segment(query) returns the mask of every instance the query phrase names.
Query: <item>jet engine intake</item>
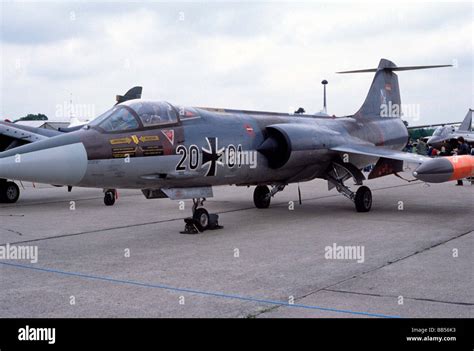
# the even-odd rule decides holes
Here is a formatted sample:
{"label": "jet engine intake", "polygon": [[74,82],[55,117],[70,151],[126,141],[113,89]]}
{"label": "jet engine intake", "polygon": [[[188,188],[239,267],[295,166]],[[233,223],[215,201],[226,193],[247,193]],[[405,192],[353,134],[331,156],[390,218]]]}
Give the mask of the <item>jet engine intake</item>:
{"label": "jet engine intake", "polygon": [[329,143],[334,143],[337,139],[340,133],[316,125],[312,126],[305,124],[288,123],[286,124],[277,124],[266,127],[267,137],[257,149],[261,153],[266,157],[269,167],[273,169],[278,169],[284,167],[294,167],[308,165],[321,159],[321,150],[327,150]]}

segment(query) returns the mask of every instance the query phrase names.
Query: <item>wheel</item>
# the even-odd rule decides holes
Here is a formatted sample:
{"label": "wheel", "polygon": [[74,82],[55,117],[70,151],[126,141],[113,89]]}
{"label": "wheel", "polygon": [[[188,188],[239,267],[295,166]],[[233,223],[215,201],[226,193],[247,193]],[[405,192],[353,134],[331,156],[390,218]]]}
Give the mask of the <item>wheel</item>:
{"label": "wheel", "polygon": [[104,204],[107,206],[113,206],[115,203],[115,193],[112,191],[106,191],[104,197]]}
{"label": "wheel", "polygon": [[207,210],[203,208],[199,208],[197,209],[196,209],[193,215],[193,218],[199,231],[203,231],[207,229],[209,225],[209,214]]}
{"label": "wheel", "polygon": [[371,191],[368,187],[364,186],[361,186],[357,191],[354,199],[355,205],[357,212],[366,212],[370,211],[372,204],[372,196]]}
{"label": "wheel", "polygon": [[268,208],[270,204],[271,200],[271,198],[269,195],[270,191],[268,187],[260,185],[255,188],[253,197],[255,206],[258,208]]}
{"label": "wheel", "polygon": [[16,183],[12,182],[6,182],[1,186],[0,201],[0,202],[7,203],[16,203],[19,198],[20,194],[20,190]]}

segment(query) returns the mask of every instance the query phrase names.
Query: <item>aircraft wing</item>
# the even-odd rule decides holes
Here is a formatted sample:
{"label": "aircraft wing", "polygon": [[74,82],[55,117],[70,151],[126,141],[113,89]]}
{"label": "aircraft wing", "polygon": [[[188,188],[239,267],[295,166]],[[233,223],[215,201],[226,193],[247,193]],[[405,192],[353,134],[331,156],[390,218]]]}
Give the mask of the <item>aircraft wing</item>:
{"label": "aircraft wing", "polygon": [[463,122],[448,122],[446,123],[430,124],[414,126],[408,126],[407,129],[409,130],[413,130],[427,128],[431,128],[440,126],[453,125],[458,125],[462,123]]}
{"label": "aircraft wing", "polygon": [[0,151],[2,151],[26,144],[46,139],[62,133],[57,131],[40,128],[36,128],[17,124],[8,122],[0,122]]}
{"label": "aircraft wing", "polygon": [[330,148],[332,150],[340,152],[379,157],[379,162],[382,160],[380,172],[378,175],[377,164],[368,179],[390,174],[397,172],[389,169],[386,173],[383,168],[390,167],[386,160],[402,161],[419,164],[412,174],[416,178],[426,182],[439,183],[447,181],[457,180],[474,176],[474,157],[469,155],[441,157],[432,158],[415,154],[393,150],[369,144],[356,144],[352,145],[343,145]]}
{"label": "aircraft wing", "polygon": [[473,109],[469,109],[463,121],[459,122],[440,123],[438,124],[431,124],[415,126],[408,126],[407,129],[409,130],[413,130],[426,128],[430,128],[442,126],[455,125],[459,125],[458,131],[461,132],[471,132],[472,130],[472,114],[474,111]]}
{"label": "aircraft wing", "polygon": [[393,150],[382,147],[378,147],[372,144],[354,144],[350,145],[342,145],[330,148],[331,150],[340,152],[384,158],[420,164],[431,159],[430,157],[420,155],[412,153],[405,152]]}
{"label": "aircraft wing", "polygon": [[0,134],[16,138],[27,140],[31,142],[44,139],[61,134],[61,133],[55,130],[40,128],[32,127],[24,125],[8,122],[4,122],[0,121]]}

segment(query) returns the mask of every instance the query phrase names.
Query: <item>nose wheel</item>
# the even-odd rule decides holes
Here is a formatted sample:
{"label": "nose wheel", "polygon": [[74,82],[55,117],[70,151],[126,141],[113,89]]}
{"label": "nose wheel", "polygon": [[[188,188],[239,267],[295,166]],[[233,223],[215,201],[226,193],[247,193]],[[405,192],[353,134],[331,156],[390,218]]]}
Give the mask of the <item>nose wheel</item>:
{"label": "nose wheel", "polygon": [[4,181],[0,181],[0,203],[16,203],[19,198],[20,194],[20,190],[16,183],[9,181],[8,182],[3,180]]}
{"label": "nose wheel", "polygon": [[199,231],[201,232],[207,229],[208,229],[209,225],[210,216],[208,212],[205,208],[197,208],[193,215],[194,224],[195,223]]}
{"label": "nose wheel", "polygon": [[223,227],[218,224],[218,214],[209,214],[207,210],[203,207],[198,207],[203,205],[205,198],[199,198],[197,199],[193,199],[193,203],[192,216],[184,219],[185,223],[185,230],[179,233],[186,234],[197,234],[202,232],[208,230],[222,229]]}
{"label": "nose wheel", "polygon": [[113,206],[115,203],[117,196],[117,191],[114,189],[109,189],[104,192],[104,204],[107,206]]}

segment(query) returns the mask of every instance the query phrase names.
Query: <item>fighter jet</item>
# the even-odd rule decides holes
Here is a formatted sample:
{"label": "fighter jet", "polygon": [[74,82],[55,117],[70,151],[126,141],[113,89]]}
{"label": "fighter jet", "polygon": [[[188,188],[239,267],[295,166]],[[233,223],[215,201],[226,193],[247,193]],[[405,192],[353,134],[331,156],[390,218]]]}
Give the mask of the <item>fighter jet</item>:
{"label": "fighter jet", "polygon": [[[418,164],[412,176],[427,182],[443,182],[472,176],[474,172],[474,157],[468,155],[435,159],[401,151],[408,141],[408,131],[401,118],[401,100],[396,72],[429,68],[446,67],[450,65],[397,67],[393,62],[382,58],[377,68],[338,73],[375,72],[367,97],[360,109],[352,116],[336,117],[212,108],[186,107],[161,101],[129,100],[118,104],[79,130],[9,150],[0,153],[0,177],[42,183],[106,189],[104,201],[107,205],[115,202],[114,188],[141,189],[146,198],[193,199],[192,216],[186,219],[185,232],[191,233],[219,227],[217,215],[208,213],[203,204],[205,199],[213,196],[213,186],[226,185],[255,186],[253,201],[258,209],[268,208],[272,198],[289,184],[319,178],[327,181],[329,189],[335,189],[353,202],[357,212],[369,212],[372,206],[372,192],[363,183],[366,179],[361,170],[368,165],[376,164],[367,179],[394,174],[403,170],[403,161]],[[352,178],[358,189],[354,192],[345,182]]]}
{"label": "fighter jet", "polygon": [[[15,123],[4,121],[0,121],[0,151],[4,151],[13,149],[23,145],[43,140],[66,133],[79,130],[87,122],[83,122],[77,119],[66,128],[60,128],[57,130],[51,130],[20,125]],[[15,203],[19,198],[20,194],[20,190],[17,184],[6,179],[0,178],[0,203]],[[135,99],[141,99],[142,87],[137,86],[130,89],[123,95],[116,95],[116,104]]]}
{"label": "fighter jet", "polygon": [[428,139],[427,143],[432,146],[436,148],[440,148],[445,143],[450,143],[458,138],[462,136],[466,142],[472,145],[474,144],[474,132],[472,128],[472,117],[473,109],[469,109],[463,121],[457,130],[452,126],[443,125],[438,127],[434,132],[432,136]]}

